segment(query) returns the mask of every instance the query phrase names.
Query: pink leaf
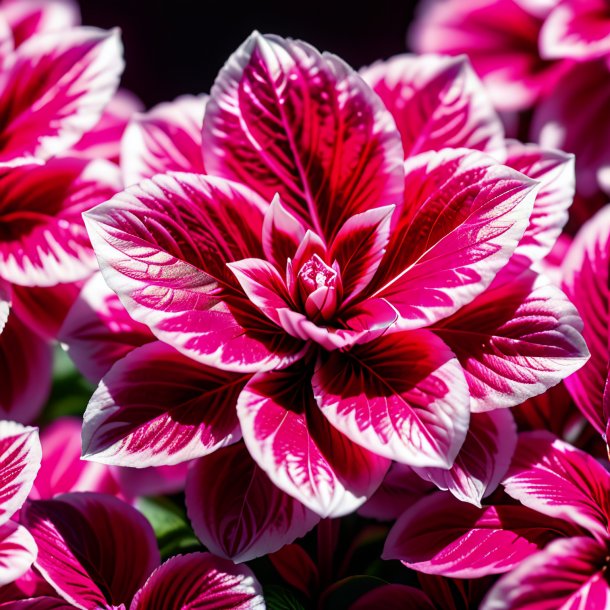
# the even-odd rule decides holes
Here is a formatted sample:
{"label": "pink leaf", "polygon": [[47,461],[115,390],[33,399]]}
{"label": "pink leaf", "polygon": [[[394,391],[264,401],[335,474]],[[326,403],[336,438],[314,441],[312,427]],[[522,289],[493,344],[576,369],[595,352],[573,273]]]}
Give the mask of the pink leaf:
{"label": "pink leaf", "polygon": [[286,371],[256,374],[239,397],[238,412],[246,445],[253,458],[277,486],[322,517],[343,515],[353,511],[379,486],[389,465],[388,461],[356,445],[331,426],[320,413],[301,367]]}
{"label": "pink leaf", "polygon": [[9,314],[8,322],[0,335],[0,377],[3,381],[0,385],[0,417],[27,423],[31,422],[38,415],[49,395],[51,384],[53,352],[51,344],[36,334],[17,317],[14,311]]}
{"label": "pink leaf", "polygon": [[210,173],[251,185],[269,202],[278,192],[283,203],[309,227],[329,240],[347,218],[367,209],[397,203],[402,195],[402,150],[393,120],[379,99],[354,71],[333,55],[321,53],[303,42],[259,35],[255,31],[233,55],[220,73],[212,90],[203,125],[204,164]]}
{"label": "pink leaf", "polygon": [[540,34],[540,52],[542,57],[546,59],[557,59],[564,58],[582,60],[588,60],[607,56],[610,52],[610,15],[608,15],[608,5],[602,0],[586,0],[578,2],[565,2],[557,3],[551,11],[545,21]]}
{"label": "pink leaf", "polygon": [[594,458],[544,431],[521,433],[512,464],[503,483],[507,493],[525,505],[546,515],[567,521],[584,528],[602,540],[606,539],[610,513],[610,474]]}
{"label": "pink leaf", "polygon": [[80,280],[89,276],[96,266],[95,258],[81,216],[83,212],[109,198],[121,188],[117,167],[104,161],[91,162],[73,158],[59,158],[48,161],[45,165],[25,165],[7,170],[0,170],[0,212],[3,223],[0,246],[1,275],[12,283],[28,286],[48,286]]}
{"label": "pink leaf", "polygon": [[74,606],[65,602],[64,600],[47,596],[8,602],[0,605],[0,609],[7,610],[73,610]]}
{"label": "pink leaf", "polygon": [[261,587],[251,570],[245,566],[236,566],[230,561],[216,557],[209,553],[194,553],[185,555],[172,557],[153,573],[144,586],[135,597],[129,610],[181,610],[187,608],[196,608],[202,610],[264,610],[265,606]]}
{"label": "pink leaf", "polygon": [[47,287],[20,286],[12,285],[13,301],[13,307],[19,318],[32,330],[42,337],[51,340],[56,340],[60,328],[69,310],[75,302],[83,283],[79,281],[66,284],[59,284]]}
{"label": "pink leaf", "polygon": [[0,455],[2,455],[2,461],[0,465],[0,524],[4,524],[22,506],[30,491],[41,463],[41,448],[37,429],[23,426],[12,421],[0,421]]}
{"label": "pink leaf", "polygon": [[400,559],[407,567],[430,574],[436,574],[458,578],[479,578],[486,575],[509,571],[556,536],[555,523],[547,517],[521,506],[487,506],[480,508],[458,500],[448,493],[439,492],[421,500],[402,515],[389,533],[382,557],[386,559]]}
{"label": "pink leaf", "polygon": [[458,499],[481,507],[481,501],[495,490],[508,469],[517,443],[516,427],[511,414],[506,410],[496,410],[485,413],[476,413],[472,414],[466,439],[451,469],[447,470],[438,468],[414,469],[420,476],[433,482],[442,490],[448,490]]}
{"label": "pink leaf", "polygon": [[[294,258],[300,246],[304,241],[306,236],[306,230],[302,223],[283,206],[280,197],[276,194],[266,212],[263,225],[262,244],[267,260],[272,261],[281,271],[285,270],[288,259]],[[310,232],[310,239],[314,239]]]}
{"label": "pink leaf", "polygon": [[578,371],[566,379],[566,386],[580,410],[600,433],[604,434],[608,415],[602,407],[604,391],[609,369],[608,356],[610,336],[609,326],[610,314],[610,295],[609,276],[610,254],[610,206],[606,206],[582,227],[565,257],[562,268],[563,276],[563,288],[581,314],[584,324],[583,335],[591,354],[591,359]]}
{"label": "pink leaf", "polygon": [[0,124],[0,161],[9,161],[18,157],[33,156],[47,158],[62,152],[77,142],[84,133],[95,125],[115,91],[123,68],[122,53],[118,30],[110,31],[82,27],[38,35],[29,39],[16,50],[0,89],[0,106],[2,117]]}
{"label": "pink leaf", "polygon": [[155,340],[154,336],[147,327],[131,318],[115,293],[110,290],[99,272],[86,283],[66,317],[58,337],[79,370],[93,383],[98,383],[115,363],[136,347]]}
{"label": "pink leaf", "polygon": [[517,405],[555,385],[586,363],[588,352],[582,336],[582,322],[575,309],[563,293],[545,278],[511,263],[499,273],[490,288],[471,303],[446,320],[435,331],[454,351],[464,369],[471,396],[471,409],[476,412]]}
{"label": "pink leaf", "polygon": [[579,609],[602,610],[610,606],[610,589],[605,577],[607,548],[588,538],[576,537],[568,539],[555,541],[545,549],[526,560],[512,572],[501,579],[492,589],[481,605],[481,610],[553,610],[557,608],[574,610]]}
{"label": "pink leaf", "polygon": [[386,298],[400,313],[399,325],[403,328],[417,328],[431,324],[455,312],[485,290],[498,272],[508,261],[526,229],[537,189],[536,183],[511,169],[497,164],[490,158],[479,153],[462,149],[452,150],[446,149],[437,153],[426,153],[406,161],[405,202],[397,230],[393,234],[376,280],[377,289],[375,296]]}
{"label": "pink leaf", "polygon": [[381,208],[375,208],[349,218],[339,230],[333,242],[327,260],[338,262],[343,280],[344,303],[364,290],[374,275],[385,253],[390,236],[390,225],[395,206],[389,206]]}
{"label": "pink leaf", "polygon": [[[610,102],[610,88],[607,84],[610,74],[609,66],[602,60],[577,63],[567,62],[568,69],[563,77],[563,82],[569,83],[570,87],[557,87],[537,105],[534,113],[530,134],[531,139],[539,143],[542,147],[558,149],[575,154],[576,176],[576,187],[579,194],[586,198],[591,198],[599,193],[600,188],[608,190],[610,186],[604,178],[610,167],[610,150],[606,145],[610,136],[610,123],[605,121],[606,111]],[[587,112],[582,112],[582,101],[587,99]]]}
{"label": "pink leaf", "polygon": [[262,256],[260,240],[265,202],[246,187],[220,179],[192,174],[159,175],[128,189],[108,202],[85,214],[85,219],[105,280],[118,295],[134,319],[149,326],[155,335],[188,356],[205,364],[242,372],[285,366],[298,357],[303,343],[290,337],[265,318],[238,290],[238,285],[225,263],[245,258]]}
{"label": "pink leaf", "polygon": [[10,284],[0,278],[0,332],[1,334],[8,320],[11,306],[12,296],[12,288]]}
{"label": "pink leaf", "polygon": [[152,528],[143,516],[134,508],[110,496],[87,493],[73,493],[60,496],[53,500],[30,501],[24,508],[22,515],[23,522],[32,534],[39,548],[36,567],[64,599],[78,607],[86,610],[129,601],[160,562],[159,553]]}
{"label": "pink leaf", "polygon": [[573,201],[575,187],[574,164],[574,156],[559,151],[544,149],[534,144],[524,145],[517,141],[509,141],[507,165],[540,182],[541,186],[537,194],[529,224],[513,256],[524,257],[531,262],[540,261],[549,254],[568,219],[568,210]]}
{"label": "pink leaf", "polygon": [[526,1],[504,0],[449,0],[445,2],[434,0],[424,0],[419,7],[418,17],[413,24],[409,36],[410,46],[420,53],[440,53],[450,55],[467,54],[497,109],[508,111],[526,109],[532,105],[542,93],[552,90],[562,73],[563,66],[541,59],[538,49],[538,38],[544,15],[539,15],[528,6]]}
{"label": "pink leaf", "polygon": [[124,133],[121,144],[121,165],[125,184],[129,186],[160,173],[171,171],[181,171],[197,173],[204,173],[201,148],[201,130],[207,96],[197,96],[185,95],[173,101],[160,104],[149,111],[133,117]]}
{"label": "pink leaf", "polygon": [[321,355],[313,380],[314,393],[320,408],[331,424],[352,440],[373,452],[405,464],[450,468],[465,438],[469,419],[469,399],[462,371],[453,354],[438,338],[425,330],[391,334],[346,352],[336,352]]}
{"label": "pink leaf", "polygon": [[35,541],[27,530],[13,521],[9,521],[0,526],[0,586],[6,585],[14,581],[23,575],[30,567],[36,558],[37,552],[37,547]]}
{"label": "pink leaf", "polygon": [[485,90],[465,56],[455,57],[432,55],[415,56],[406,54],[396,56],[386,61],[376,63],[362,71],[362,75],[380,97],[395,119],[402,138],[405,158],[427,151],[461,147],[485,151],[502,162],[506,155],[503,126]]}
{"label": "pink leaf", "polygon": [[190,469],[186,490],[186,499],[189,518],[198,537],[212,553],[239,563],[274,552],[285,545],[304,535],[313,528],[320,518],[296,500],[276,487],[252,459],[242,443],[218,451],[197,461]]}
{"label": "pink leaf", "polygon": [[83,427],[83,456],[87,459],[109,464],[138,467],[169,465],[205,455],[240,438],[239,424],[235,411],[237,399],[249,376],[204,366],[186,358],[169,346],[157,341],[136,349],[114,365],[102,381],[91,399],[84,416]]}
{"label": "pink leaf", "polygon": [[119,89],[107,105],[98,123],[91,129],[69,150],[77,156],[90,159],[105,159],[119,165],[120,159],[121,138],[130,120],[135,113],[143,110],[143,103],[132,93],[123,89]]}
{"label": "pink leaf", "polygon": [[29,497],[33,499],[49,499],[60,493],[88,491],[118,495],[120,490],[117,482],[108,466],[102,464],[84,461],[80,459],[82,422],[80,418],[63,417],[55,420],[43,430],[40,439],[42,447],[42,460],[40,469]]}
{"label": "pink leaf", "polygon": [[80,11],[77,3],[72,0],[26,0],[3,0],[0,10],[1,14],[5,17],[10,25],[16,46],[20,45],[27,39],[45,32],[58,31],[80,25]]}
{"label": "pink leaf", "polygon": [[227,264],[228,268],[235,276],[242,289],[250,301],[265,315],[279,326],[281,322],[278,310],[291,308],[291,298],[286,287],[285,281],[272,263],[262,259],[251,258]]}

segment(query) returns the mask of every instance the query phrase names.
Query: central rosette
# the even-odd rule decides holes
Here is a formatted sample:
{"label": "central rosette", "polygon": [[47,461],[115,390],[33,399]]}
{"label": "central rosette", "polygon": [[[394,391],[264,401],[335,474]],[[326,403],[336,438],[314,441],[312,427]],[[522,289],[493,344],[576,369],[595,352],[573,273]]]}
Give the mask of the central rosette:
{"label": "central rosette", "polygon": [[340,272],[336,261],[333,267],[327,265],[319,255],[315,254],[304,263],[296,274],[296,283],[298,290],[298,306],[312,322],[329,322],[336,313],[341,294],[341,287]]}
{"label": "central rosette", "polygon": [[367,296],[370,282],[385,251],[393,205],[371,210],[347,219],[334,237],[327,241],[307,227],[276,198],[267,209],[263,225],[263,250],[267,260],[252,258],[234,262],[228,264],[248,299],[270,319],[290,335],[308,342],[313,341],[329,351],[350,346],[367,336],[367,340],[386,331],[397,319],[396,310],[384,299]]}

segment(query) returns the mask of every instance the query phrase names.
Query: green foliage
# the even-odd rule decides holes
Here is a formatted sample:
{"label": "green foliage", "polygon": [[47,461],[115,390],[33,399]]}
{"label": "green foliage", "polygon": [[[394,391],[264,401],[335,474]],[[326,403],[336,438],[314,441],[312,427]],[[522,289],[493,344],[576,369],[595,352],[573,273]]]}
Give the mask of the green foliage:
{"label": "green foliage", "polygon": [[91,396],[95,389],[77,370],[66,352],[59,345],[55,347],[54,358],[53,384],[51,394],[39,422],[42,425],[48,424],[61,417],[68,416],[82,417]]}
{"label": "green foliage", "polygon": [[190,525],[184,510],[167,497],[142,497],[137,500],[136,506],[144,515],[152,525],[163,560],[176,554],[203,550],[202,546],[196,537]]}
{"label": "green foliage", "polygon": [[294,593],[283,587],[276,585],[271,585],[266,587],[265,586],[263,592],[267,610],[305,610],[305,607]]}

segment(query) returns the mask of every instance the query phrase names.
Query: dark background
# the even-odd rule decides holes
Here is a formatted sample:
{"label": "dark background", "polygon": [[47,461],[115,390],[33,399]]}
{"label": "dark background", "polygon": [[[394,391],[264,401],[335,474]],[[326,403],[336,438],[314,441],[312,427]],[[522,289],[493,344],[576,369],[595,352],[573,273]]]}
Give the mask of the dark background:
{"label": "dark background", "polygon": [[138,95],[148,107],[162,101],[170,100],[183,93],[209,92],[216,75],[229,56],[255,28],[262,32],[303,39],[320,49],[336,53],[356,68],[404,51],[406,28],[414,13],[415,0],[367,0],[367,10],[359,9],[356,2],[325,0],[280,0],[239,3],[231,0],[80,0],[83,24],[109,28],[116,26],[122,29],[126,63],[123,85]]}

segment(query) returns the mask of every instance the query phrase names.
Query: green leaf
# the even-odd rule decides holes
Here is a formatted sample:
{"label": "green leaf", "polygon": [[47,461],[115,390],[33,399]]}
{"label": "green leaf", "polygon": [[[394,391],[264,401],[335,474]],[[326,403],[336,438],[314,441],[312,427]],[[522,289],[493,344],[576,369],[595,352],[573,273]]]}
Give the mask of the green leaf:
{"label": "green leaf", "polygon": [[202,546],[196,537],[189,523],[184,510],[169,499],[164,497],[141,497],[136,502],[136,506],[144,515],[152,525],[161,554],[164,559],[174,554],[200,550]]}
{"label": "green leaf", "polygon": [[296,595],[290,591],[278,585],[271,585],[263,588],[263,593],[267,610],[305,610],[305,608]]}
{"label": "green leaf", "polygon": [[95,388],[79,373],[65,351],[58,344],[54,352],[53,375],[53,384],[50,397],[38,423],[44,425],[64,416],[71,416],[82,417],[91,396]]}

